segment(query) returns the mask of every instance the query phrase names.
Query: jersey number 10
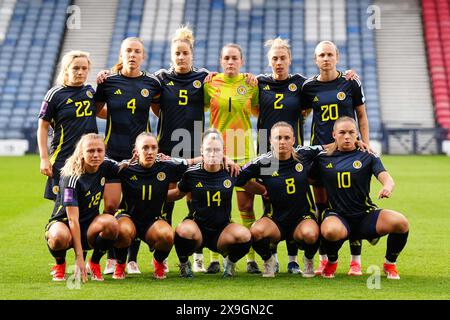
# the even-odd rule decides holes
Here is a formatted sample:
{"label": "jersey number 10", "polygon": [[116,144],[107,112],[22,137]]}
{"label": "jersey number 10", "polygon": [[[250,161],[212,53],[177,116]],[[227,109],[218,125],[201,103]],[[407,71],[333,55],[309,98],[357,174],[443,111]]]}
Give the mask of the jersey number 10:
{"label": "jersey number 10", "polygon": [[350,188],[351,186],[351,177],[350,172],[338,172],[337,174],[338,188]]}

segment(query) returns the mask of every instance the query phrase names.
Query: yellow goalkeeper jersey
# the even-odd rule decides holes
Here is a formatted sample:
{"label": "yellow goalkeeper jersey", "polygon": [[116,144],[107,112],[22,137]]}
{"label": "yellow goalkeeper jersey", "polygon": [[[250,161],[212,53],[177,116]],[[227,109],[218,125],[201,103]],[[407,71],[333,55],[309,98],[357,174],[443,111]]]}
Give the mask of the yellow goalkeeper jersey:
{"label": "yellow goalkeeper jersey", "polygon": [[224,140],[225,150],[225,154],[234,161],[241,165],[255,157],[255,152],[253,142],[251,122],[250,119],[252,114],[257,116],[258,112],[258,86],[252,87],[246,83],[244,75],[240,74],[235,77],[228,77],[221,73],[213,77],[212,81],[204,85],[204,90],[205,108],[210,108],[210,126],[220,131]]}

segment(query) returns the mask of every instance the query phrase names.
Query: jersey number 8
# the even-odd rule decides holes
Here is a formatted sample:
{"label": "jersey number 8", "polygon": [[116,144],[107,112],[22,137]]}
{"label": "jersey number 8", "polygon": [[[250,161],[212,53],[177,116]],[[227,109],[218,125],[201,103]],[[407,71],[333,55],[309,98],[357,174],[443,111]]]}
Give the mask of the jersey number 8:
{"label": "jersey number 8", "polygon": [[289,179],[285,179],[286,187],[287,194],[294,194],[296,191],[295,182],[294,178],[287,178]]}

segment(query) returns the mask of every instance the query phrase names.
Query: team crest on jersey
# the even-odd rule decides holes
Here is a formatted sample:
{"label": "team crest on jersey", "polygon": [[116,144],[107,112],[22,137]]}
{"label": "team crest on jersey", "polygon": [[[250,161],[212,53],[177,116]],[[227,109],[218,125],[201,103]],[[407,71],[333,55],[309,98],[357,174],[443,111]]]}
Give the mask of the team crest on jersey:
{"label": "team crest on jersey", "polygon": [[93,98],[93,94],[89,89],[87,92],[86,90],[86,95],[90,98],[92,99]]}
{"label": "team crest on jersey", "polygon": [[100,182],[101,186],[104,186],[105,184],[105,180],[106,182],[105,177],[102,177]]}
{"label": "team crest on jersey", "polygon": [[53,186],[52,191],[55,195],[57,195],[59,191],[59,186],[55,185],[57,186]]}
{"label": "team crest on jersey", "polygon": [[353,166],[355,169],[359,169],[363,166],[362,165],[361,161],[357,160],[353,162]]}
{"label": "team crest on jersey", "polygon": [[342,92],[338,92],[337,97],[338,100],[342,101],[346,98],[346,94],[345,93],[341,91]]}
{"label": "team crest on jersey", "polygon": [[148,97],[149,96],[149,92],[148,89],[142,89],[141,91],[141,95],[144,97]]}
{"label": "team crest on jersey", "polygon": [[160,181],[164,181],[166,178],[166,174],[163,172],[159,172],[157,175],[157,179]]}
{"label": "team crest on jersey", "polygon": [[293,83],[289,84],[288,88],[291,92],[295,92],[297,90],[297,86]]}
{"label": "team crest on jersey", "polygon": [[298,172],[302,172],[303,170],[303,165],[301,163],[297,163],[295,166],[295,170]]}
{"label": "team crest on jersey", "polygon": [[229,188],[231,187],[231,181],[228,179],[226,179],[223,183],[224,187],[228,189]]}
{"label": "team crest on jersey", "polygon": [[245,87],[243,86],[239,86],[237,89],[237,93],[241,95],[247,94],[246,93],[247,91]]}
{"label": "team crest on jersey", "polygon": [[200,88],[202,84],[201,85],[201,81],[197,80],[196,79],[193,83],[193,86],[196,88]]}

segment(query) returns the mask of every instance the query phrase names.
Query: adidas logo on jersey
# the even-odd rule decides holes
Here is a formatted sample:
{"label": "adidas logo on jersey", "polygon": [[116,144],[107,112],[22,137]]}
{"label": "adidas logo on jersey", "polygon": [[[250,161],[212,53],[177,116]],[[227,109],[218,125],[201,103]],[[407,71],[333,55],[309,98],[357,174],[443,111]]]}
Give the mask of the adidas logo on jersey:
{"label": "adidas logo on jersey", "polygon": [[174,85],[173,81],[171,81],[166,84],[169,86],[174,86]]}
{"label": "adidas logo on jersey", "polygon": [[313,102],[318,102],[319,100],[317,96],[315,96],[313,100]]}
{"label": "adidas logo on jersey", "polygon": [[73,102],[73,100],[69,98],[66,103],[67,104],[69,104]]}
{"label": "adidas logo on jersey", "polygon": [[121,95],[122,93],[120,89],[117,89],[114,93],[114,95]]}
{"label": "adidas logo on jersey", "polygon": [[329,169],[333,168],[333,167],[332,163],[330,163],[325,167]]}
{"label": "adidas logo on jersey", "polygon": [[265,90],[270,90],[270,86],[268,85],[267,85],[262,89]]}
{"label": "adidas logo on jersey", "polygon": [[138,180],[136,176],[137,175],[133,175],[130,179],[130,180],[135,181],[137,181]]}
{"label": "adidas logo on jersey", "polygon": [[203,186],[201,182],[198,182],[196,186],[198,188],[203,188]]}
{"label": "adidas logo on jersey", "polygon": [[91,194],[90,191],[88,191],[85,196],[87,197],[88,196]]}
{"label": "adidas logo on jersey", "polygon": [[278,177],[279,175],[280,174],[276,171],[275,170],[272,174],[272,177]]}

